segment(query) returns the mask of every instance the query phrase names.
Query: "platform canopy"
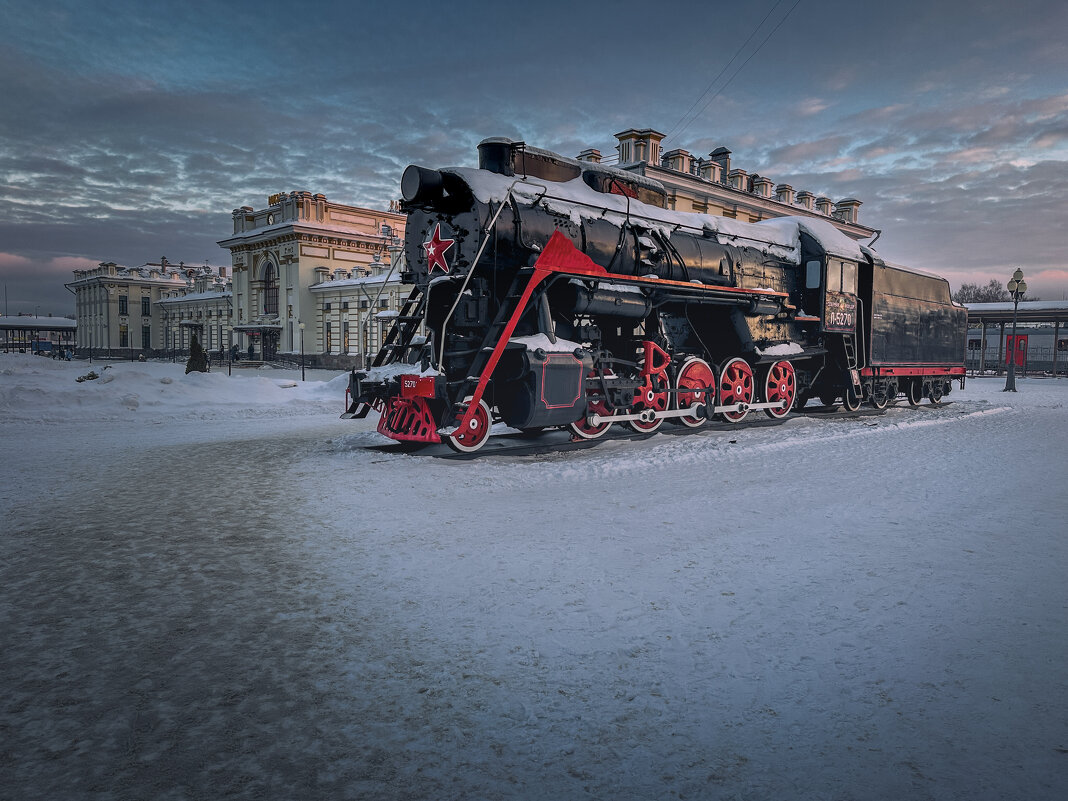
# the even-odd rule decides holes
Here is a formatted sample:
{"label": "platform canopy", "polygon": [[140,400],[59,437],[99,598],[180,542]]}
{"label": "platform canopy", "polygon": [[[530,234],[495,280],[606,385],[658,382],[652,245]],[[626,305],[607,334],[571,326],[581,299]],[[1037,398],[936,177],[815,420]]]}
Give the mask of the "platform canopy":
{"label": "platform canopy", "polygon": [[76,330],[77,326],[76,320],[64,317],[45,317],[25,315],[21,316],[0,316],[0,330],[17,331],[60,332]]}
{"label": "platform canopy", "polygon": [[[1025,301],[1019,303],[1017,319],[1018,323],[1068,323],[1068,301]],[[1010,302],[998,302],[996,303],[975,303],[965,304],[968,311],[968,322],[971,327],[987,324],[1013,323],[1014,304]]]}

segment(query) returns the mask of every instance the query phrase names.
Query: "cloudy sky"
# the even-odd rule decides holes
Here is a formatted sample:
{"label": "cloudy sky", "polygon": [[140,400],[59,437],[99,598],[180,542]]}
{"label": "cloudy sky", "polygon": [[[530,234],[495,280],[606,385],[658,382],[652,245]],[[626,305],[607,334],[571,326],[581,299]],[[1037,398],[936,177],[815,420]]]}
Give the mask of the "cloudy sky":
{"label": "cloudy sky", "polygon": [[943,273],[953,284],[1003,279],[1022,266],[1034,295],[1068,299],[1068,4],[1061,0],[860,3],[850,0],[535,2],[277,2],[273,0],[177,3],[0,0],[0,268],[8,312],[72,313],[73,297],[61,286],[75,268],[110,260],[131,266],[158,259],[227,265],[229,256],[215,242],[232,232],[230,211],[243,204],[261,208],[274,191],[309,190],[341,202],[384,208],[396,196],[404,165],[472,165],[479,139],[504,135],[573,156],[588,146],[612,154],[616,131],[650,126],[669,134],[663,145],[702,155],[723,144],[734,152],[734,165],[837,200],[851,195],[863,201],[860,221],[883,232],[876,249],[891,260]]}

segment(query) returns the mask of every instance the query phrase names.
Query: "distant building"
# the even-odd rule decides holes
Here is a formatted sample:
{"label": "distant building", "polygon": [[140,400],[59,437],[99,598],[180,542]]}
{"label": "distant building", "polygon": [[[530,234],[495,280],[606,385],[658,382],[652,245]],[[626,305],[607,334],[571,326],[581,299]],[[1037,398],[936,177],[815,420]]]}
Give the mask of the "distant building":
{"label": "distant building", "polygon": [[232,343],[232,285],[226,278],[227,267],[221,267],[217,270],[204,266],[187,271],[186,282],[183,287],[167,290],[156,304],[160,309],[164,346],[167,350],[187,353],[194,335],[209,354],[225,355]]}
{"label": "distant building", "polygon": [[244,354],[251,344],[255,358],[272,360],[280,353],[294,355],[303,351],[310,362],[321,366],[344,367],[358,365],[378,351],[384,327],[382,312],[394,313],[410,289],[399,284],[400,264],[390,273],[390,266],[400,258],[406,215],[334,203],[321,194],[290,192],[271,196],[266,207],[258,210],[248,206],[233,210],[233,235],[217,243],[230,251],[233,269],[233,330],[238,348]]}
{"label": "distant building", "polygon": [[[716,148],[704,157],[695,157],[682,148],[662,153],[661,145],[665,135],[653,129],[631,128],[616,134],[618,162],[615,166],[660,181],[668,191],[667,204],[672,210],[704,213],[752,222],[789,215],[809,216],[826,219],[852,238],[859,240],[874,237],[879,231],[859,223],[859,200],[850,197],[836,201],[802,190],[796,192],[793,186],[732,166],[731,151],[724,147]],[[602,155],[598,150],[588,149],[577,156],[581,160],[601,163]]]}
{"label": "distant building", "polygon": [[182,262],[175,264],[163,257],[158,263],[147,263],[135,268],[127,268],[111,262],[102,262],[95,268],[74,270],[75,280],[64,285],[75,294],[75,316],[77,321],[76,352],[85,356],[91,351],[98,355],[132,357],[140,353],[150,356],[167,349],[172,344],[167,338],[158,301],[166,295],[189,286],[196,271],[210,268],[189,268]]}

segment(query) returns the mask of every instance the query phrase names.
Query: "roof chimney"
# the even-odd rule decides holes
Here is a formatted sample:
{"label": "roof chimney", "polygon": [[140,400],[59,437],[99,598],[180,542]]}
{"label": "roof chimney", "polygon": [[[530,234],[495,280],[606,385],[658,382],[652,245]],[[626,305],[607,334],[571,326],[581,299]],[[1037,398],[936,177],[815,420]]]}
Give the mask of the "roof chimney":
{"label": "roof chimney", "polygon": [[753,193],[764,198],[771,198],[774,183],[771,179],[761,176],[753,176]]}
{"label": "roof chimney", "polygon": [[690,173],[691,169],[692,157],[690,153],[683,149],[673,149],[664,155],[665,166],[669,169],[679,172],[686,173]]}
{"label": "roof chimney", "polygon": [[835,206],[834,216],[843,221],[849,223],[858,223],[859,215],[859,207],[863,202],[853,198],[847,198],[838,202]]}

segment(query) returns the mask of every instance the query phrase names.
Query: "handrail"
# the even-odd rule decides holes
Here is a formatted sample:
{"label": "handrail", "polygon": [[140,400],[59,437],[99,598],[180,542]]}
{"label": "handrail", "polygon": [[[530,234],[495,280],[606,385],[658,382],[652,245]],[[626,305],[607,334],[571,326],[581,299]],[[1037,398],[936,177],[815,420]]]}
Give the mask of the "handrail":
{"label": "handrail", "polygon": [[[446,339],[445,334],[446,327],[451,319],[482,255],[489,241],[489,233],[493,231],[501,213],[512,198],[514,188],[518,185],[523,184],[541,189],[543,198],[548,191],[548,187],[521,179],[516,179],[509,187],[505,196],[486,229],[484,238],[470,266],[463,282],[450,309],[443,319],[440,337],[440,344],[436,369],[440,372],[444,372],[443,363],[445,344]],[[426,308],[426,313],[429,313],[429,302]]]}

